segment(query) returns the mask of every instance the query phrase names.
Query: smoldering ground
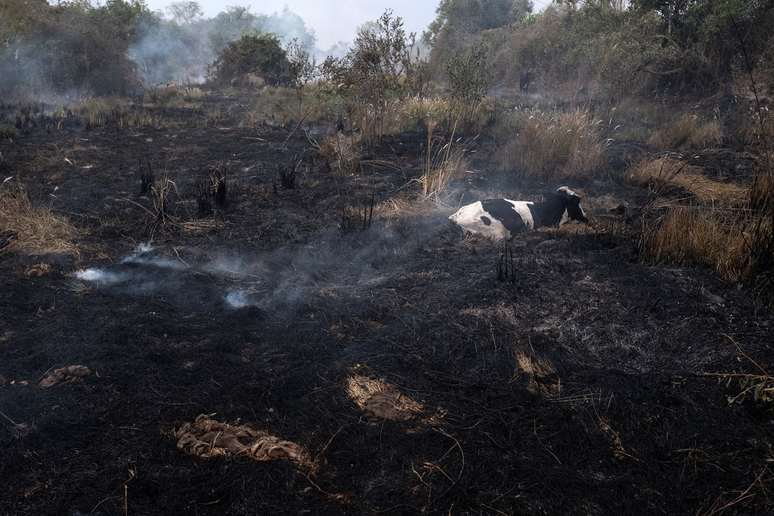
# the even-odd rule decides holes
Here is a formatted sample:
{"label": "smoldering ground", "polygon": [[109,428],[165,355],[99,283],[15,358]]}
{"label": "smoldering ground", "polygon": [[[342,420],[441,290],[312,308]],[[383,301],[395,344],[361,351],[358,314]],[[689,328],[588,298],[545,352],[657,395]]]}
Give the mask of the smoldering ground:
{"label": "smoldering ground", "polygon": [[412,253],[429,238],[445,229],[443,224],[414,226],[410,235],[404,234],[397,228],[379,224],[366,234],[345,234],[335,229],[313,235],[306,244],[285,247],[266,253],[251,255],[230,254],[227,250],[209,251],[187,247],[155,248],[151,242],[139,245],[131,253],[108,264],[97,264],[73,273],[73,281],[110,295],[117,303],[121,296],[161,296],[192,310],[257,308],[279,317],[289,318],[305,306],[315,306],[326,298],[335,298],[351,315],[358,311],[358,299],[409,269]]}
{"label": "smoldering ground", "polygon": [[[496,268],[502,245],[446,231],[446,217],[456,209],[423,201],[417,185],[426,133],[396,134],[374,149],[378,160],[402,165],[379,168],[374,184],[376,203],[372,227],[342,232],[342,180],[311,158],[293,190],[274,189],[279,165],[291,154],[314,151],[306,137],[291,138],[288,154],[276,152],[288,133],[276,128],[169,125],[160,128],[100,126],[57,133],[36,129],[3,148],[2,177],[21,177],[31,200],[69,218],[79,254],[61,258],[17,252],[0,253],[0,413],[0,514],[362,514],[366,513],[619,514],[708,514],[731,503],[726,513],[763,514],[771,508],[772,412],[750,398],[729,405],[727,397],[739,394],[739,383],[701,374],[760,372],[732,344],[769,371],[773,316],[758,303],[756,293],[722,282],[706,268],[642,264],[634,246],[605,231],[605,225],[548,229],[521,235],[513,243],[514,281],[497,281]],[[304,469],[283,461],[258,462],[244,456],[191,456],[180,449],[173,432],[203,414],[220,423],[249,426],[304,446],[317,469]],[[149,197],[122,203],[140,189],[137,156],[156,160],[178,186],[166,227],[147,211]],[[512,193],[514,186],[492,171],[496,146],[479,146],[474,170],[449,188],[459,201]],[[584,205],[594,218],[626,224],[609,210],[621,205],[635,207],[645,193],[604,176],[583,185]],[[211,167],[228,161],[229,203],[206,216],[196,213],[195,183]],[[383,385],[382,396],[415,408],[403,418],[379,417],[352,391]],[[53,370],[81,364],[93,374],[46,390],[37,386]],[[518,179],[517,190],[529,201],[561,185]],[[75,145],[81,170],[62,160]],[[139,248],[150,223],[156,224],[153,243]],[[24,273],[42,262],[49,267],[41,276]]]}

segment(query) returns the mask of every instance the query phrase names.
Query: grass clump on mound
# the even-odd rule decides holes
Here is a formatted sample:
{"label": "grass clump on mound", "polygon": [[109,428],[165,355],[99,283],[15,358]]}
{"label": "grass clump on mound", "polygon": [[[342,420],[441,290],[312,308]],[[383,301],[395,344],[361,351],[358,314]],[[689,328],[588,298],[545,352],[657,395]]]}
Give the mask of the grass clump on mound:
{"label": "grass clump on mound", "polygon": [[20,186],[14,188],[9,186],[9,179],[0,188],[0,253],[20,251],[24,251],[30,254],[47,254],[64,253],[77,255],[78,251],[72,240],[77,236],[78,232],[64,217],[53,214],[50,209],[46,207],[33,205],[24,189]]}

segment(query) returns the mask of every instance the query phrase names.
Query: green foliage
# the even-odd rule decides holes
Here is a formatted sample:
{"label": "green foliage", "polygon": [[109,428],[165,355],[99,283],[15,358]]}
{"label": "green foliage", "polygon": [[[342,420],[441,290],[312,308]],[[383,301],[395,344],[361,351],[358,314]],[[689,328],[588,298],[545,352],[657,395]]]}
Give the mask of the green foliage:
{"label": "green foliage", "polygon": [[0,122],[0,141],[5,140],[12,140],[18,138],[18,132],[16,128],[11,125],[4,122]]}
{"label": "green foliage", "polygon": [[21,36],[37,33],[46,27],[52,20],[52,10],[46,0],[1,0],[0,5],[0,41],[7,46]]}
{"label": "green foliage", "polygon": [[2,6],[3,22],[0,30],[6,45],[0,56],[0,64],[6,72],[0,80],[0,93],[7,93],[24,82],[37,91],[79,89],[101,94],[112,92],[125,93],[133,82],[134,66],[126,57],[126,51],[136,37],[139,22],[152,16],[142,0],[109,0],[96,7],[87,2],[66,2],[54,7],[32,2],[32,9],[27,9],[26,3],[11,0]]}
{"label": "green foliage", "polygon": [[330,57],[323,63],[322,71],[324,76],[336,84],[342,85],[351,98],[357,98],[378,103],[396,98],[402,99],[408,96],[423,93],[427,83],[424,74],[424,63],[418,59],[412,59],[411,52],[415,42],[413,33],[407,36],[403,28],[403,23],[400,17],[393,18],[391,10],[386,10],[376,23],[367,24],[361,27],[350,51],[344,58],[338,59]]}
{"label": "green foliage", "polygon": [[422,36],[422,41],[431,46],[431,68],[437,76],[442,75],[442,65],[456,53],[465,52],[480,42],[482,34],[495,32],[505,34],[510,30],[511,26],[531,13],[533,7],[531,0],[443,0],[437,9],[437,16]]}
{"label": "green foliage", "polygon": [[755,58],[763,54],[772,35],[770,29],[774,21],[774,4],[770,1],[753,2],[745,0],[636,0],[632,2],[634,11],[644,15],[654,12],[658,14],[663,44],[674,49],[679,57],[664,68],[657,63],[646,62],[655,74],[669,75],[670,82],[679,86],[711,92],[726,82],[730,76],[735,59],[745,51]]}
{"label": "green foliage", "polygon": [[427,45],[434,45],[440,38],[449,42],[451,34],[477,34],[483,31],[507,26],[516,21],[520,20],[533,11],[532,1],[525,0],[442,0],[436,10],[437,17],[423,34],[422,39]]}
{"label": "green foliage", "polygon": [[170,3],[165,9],[175,23],[182,25],[188,25],[193,23],[200,19],[203,15],[203,12],[200,6],[197,2],[188,0],[181,0]]}
{"label": "green foliage", "polygon": [[287,44],[285,49],[287,62],[287,71],[291,85],[298,89],[317,78],[319,72],[316,63],[316,59],[311,54],[307,46],[299,43],[297,39],[294,40]]}
{"label": "green foliage", "polygon": [[220,53],[210,69],[210,75],[215,83],[226,84],[247,74],[254,74],[264,79],[270,85],[285,85],[291,83],[291,77],[288,72],[289,64],[286,51],[281,47],[280,40],[273,34],[256,31],[251,34],[244,36],[235,42],[230,42],[224,50]]}
{"label": "green foliage", "polygon": [[593,0],[556,2],[538,14],[530,15],[529,5],[514,2],[507,16],[497,15],[507,23],[491,25],[482,13],[490,8],[497,12],[497,3],[478,0],[445,0],[439,5],[437,18],[422,37],[432,45],[430,67],[438,78],[451,57],[484,42],[491,47],[492,61],[503,84],[514,88],[528,72],[535,87],[543,92],[551,92],[561,100],[580,103],[592,98],[615,102],[625,97],[662,92],[713,94],[733,80],[733,70],[738,69],[744,49],[757,66],[762,66],[772,47],[770,26],[774,26],[774,1],[753,2],[740,0],[634,0],[629,5],[619,0]]}
{"label": "green foliage", "polygon": [[446,68],[450,81],[453,98],[464,103],[477,103],[487,94],[493,83],[495,76],[492,66],[487,63],[487,55],[488,49],[482,45],[480,45],[463,54],[456,54],[446,62]]}
{"label": "green foliage", "polygon": [[262,26],[265,22],[265,16],[252,14],[249,7],[230,6],[221,12],[207,24],[206,32],[213,48],[217,51],[224,49],[229,42],[238,40],[243,35],[249,33],[257,26]]}

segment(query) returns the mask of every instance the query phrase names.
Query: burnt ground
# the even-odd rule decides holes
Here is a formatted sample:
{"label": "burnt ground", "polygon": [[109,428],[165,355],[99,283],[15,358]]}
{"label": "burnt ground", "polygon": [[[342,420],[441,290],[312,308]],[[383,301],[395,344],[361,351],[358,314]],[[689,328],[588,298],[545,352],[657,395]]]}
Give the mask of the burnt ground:
{"label": "burnt ground", "polygon": [[[707,268],[641,264],[633,244],[609,231],[628,220],[610,211],[622,204],[632,213],[648,193],[620,184],[614,171],[572,188],[582,193],[593,224],[527,233],[513,242],[513,281],[497,281],[496,268],[503,246],[455,234],[444,221],[458,203],[504,192],[530,199],[557,187],[492,172],[486,159],[497,143],[480,139],[469,177],[454,184],[448,208],[420,199],[417,188],[425,133],[386,136],[376,148],[375,212],[370,229],[344,231],[341,207],[359,179],[371,188],[372,173],[361,179],[333,174],[303,134],[292,138],[289,150],[279,151],[286,129],[242,126],[234,120],[207,126],[202,113],[166,110],[160,128],[122,126],[116,119],[89,130],[76,120],[49,130],[43,121],[12,142],[2,141],[1,175],[22,183],[34,203],[48,205],[78,228],[76,254],[1,253],[0,328],[0,515],[182,514],[762,514],[772,510],[773,410],[750,399],[728,405],[740,386],[703,373],[758,372],[731,341],[764,368],[772,369],[772,314],[760,306],[757,292],[721,282]],[[216,454],[213,439],[198,457],[178,447],[178,431],[203,413],[220,423],[243,425],[298,445],[304,459],[256,461],[250,454]],[[165,225],[152,217],[152,194],[140,194],[140,174],[149,164],[157,179],[165,174],[174,182]],[[215,169],[227,175],[227,206],[198,214],[195,186]],[[53,370],[72,365],[84,365],[92,374],[47,388],[38,386]],[[294,159],[301,162],[293,190],[282,187],[278,171]],[[26,273],[43,262],[41,277]]]}

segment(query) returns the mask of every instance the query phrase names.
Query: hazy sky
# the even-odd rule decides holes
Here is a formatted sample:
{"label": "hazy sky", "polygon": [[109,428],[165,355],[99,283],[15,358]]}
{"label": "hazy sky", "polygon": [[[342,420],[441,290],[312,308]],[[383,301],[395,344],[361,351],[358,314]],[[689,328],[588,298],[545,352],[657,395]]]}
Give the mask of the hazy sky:
{"label": "hazy sky", "polygon": [[[267,1],[233,0],[197,0],[208,19],[225,10],[225,6],[250,6],[253,14],[270,14],[281,11],[285,5],[293,12],[301,17],[309,28],[314,29],[317,39],[317,47],[326,50],[339,41],[352,42],[355,37],[357,27],[368,21],[376,21],[386,8],[392,8],[393,15],[403,18],[405,32],[416,32],[418,37],[436,17],[435,10],[440,1],[428,0],[271,0]],[[154,11],[162,10],[174,0],[146,0],[148,7]],[[536,12],[551,0],[533,0]]]}

